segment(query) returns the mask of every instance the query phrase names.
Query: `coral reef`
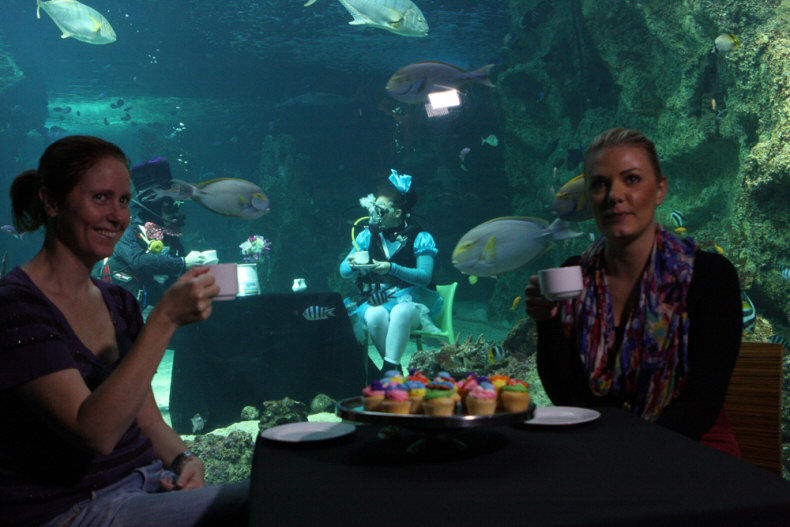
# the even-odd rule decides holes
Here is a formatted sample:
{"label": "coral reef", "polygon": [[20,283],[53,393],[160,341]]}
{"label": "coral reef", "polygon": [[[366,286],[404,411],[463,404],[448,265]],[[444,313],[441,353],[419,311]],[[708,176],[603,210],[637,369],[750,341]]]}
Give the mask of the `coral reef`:
{"label": "coral reef", "polygon": [[241,420],[253,420],[258,419],[260,413],[259,413],[258,409],[253,406],[245,406],[241,412]]}
{"label": "coral reef", "polygon": [[262,404],[263,408],[261,414],[259,424],[261,430],[265,430],[274,426],[295,422],[302,422],[307,420],[308,408],[305,403],[286,397],[282,400],[264,401]]}
{"label": "coral reef", "polygon": [[314,413],[318,413],[328,411],[333,411],[335,406],[336,402],[333,398],[323,393],[319,393],[314,397],[310,403],[310,410]]}
{"label": "coral reef", "polygon": [[193,440],[187,442],[187,447],[202,459],[206,468],[206,484],[220,484],[243,480],[250,476],[255,440],[242,431],[235,431],[224,437],[214,434],[197,435]]}

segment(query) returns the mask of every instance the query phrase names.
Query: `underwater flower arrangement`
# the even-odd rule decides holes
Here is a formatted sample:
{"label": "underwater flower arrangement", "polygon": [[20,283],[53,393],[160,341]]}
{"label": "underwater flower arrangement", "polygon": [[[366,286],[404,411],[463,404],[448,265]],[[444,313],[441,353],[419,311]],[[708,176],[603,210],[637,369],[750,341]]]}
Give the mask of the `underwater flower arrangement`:
{"label": "underwater flower arrangement", "polygon": [[244,262],[252,263],[256,263],[260,261],[268,254],[271,249],[271,242],[261,235],[252,235],[239,246],[240,247]]}

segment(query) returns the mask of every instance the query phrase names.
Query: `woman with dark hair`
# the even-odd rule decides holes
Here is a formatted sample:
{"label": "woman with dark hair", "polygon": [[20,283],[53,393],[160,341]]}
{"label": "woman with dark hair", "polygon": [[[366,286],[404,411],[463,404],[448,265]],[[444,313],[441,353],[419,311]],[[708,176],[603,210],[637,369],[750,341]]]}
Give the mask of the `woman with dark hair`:
{"label": "woman with dark hair", "polygon": [[204,464],[187,450],[183,441],[162,419],[150,385],[170,338],[178,326],[207,319],[211,312],[211,299],[220,291],[205,268],[188,270],[164,295],[144,326],[136,300],[124,289],[89,277],[92,265],[110,255],[129,222],[130,185],[126,157],[117,146],[92,136],[69,136],[50,145],[41,157],[39,168],[22,173],[12,182],[11,193],[15,227],[22,233],[45,227],[44,246],[30,261],[11,270],[0,282],[0,417],[5,431],[0,436],[0,524],[5,525],[123,525],[192,525],[211,519],[220,495],[233,494],[219,514],[218,525],[241,516],[246,498],[246,487],[203,487]]}
{"label": "woman with dark hair", "polygon": [[569,259],[564,265],[581,265],[584,287],[578,298],[554,303],[541,295],[536,275],[525,289],[526,312],[538,322],[538,370],[546,392],[556,405],[619,406],[634,414],[738,457],[739,451],[723,403],[740,344],[742,323],[740,292],[737,274],[731,263],[721,255],[700,251],[691,238],[678,238],[655,222],[655,211],[666,195],[667,185],[653,142],[639,132],[615,127],[600,134],[592,142],[585,155],[584,174],[587,194],[597,226],[603,235],[580,256]]}
{"label": "woman with dark hair", "polygon": [[[379,368],[403,370],[406,366],[402,361],[411,330],[432,323],[430,319],[441,311],[443,301],[432,282],[434,259],[438,251],[431,235],[410,218],[410,213],[417,200],[416,192],[411,187],[411,176],[398,174],[394,169],[388,180],[379,188],[376,196],[371,195],[359,201],[370,211],[369,227],[356,236],[355,245],[340,266],[341,277],[356,280],[367,300],[352,313],[357,317],[357,329],[367,329],[371,339],[383,358],[383,365],[376,364]],[[369,262],[359,262],[357,252],[368,252]]]}

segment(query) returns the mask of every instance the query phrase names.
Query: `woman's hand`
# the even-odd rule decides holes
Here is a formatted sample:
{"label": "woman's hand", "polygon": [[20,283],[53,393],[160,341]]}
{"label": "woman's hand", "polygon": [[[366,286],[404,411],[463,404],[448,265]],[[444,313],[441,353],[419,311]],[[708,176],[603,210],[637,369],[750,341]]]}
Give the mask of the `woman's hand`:
{"label": "woman's hand", "polygon": [[194,267],[185,272],[163,295],[157,304],[151,316],[157,311],[169,321],[179,326],[207,319],[211,312],[211,303],[213,298],[219,294],[220,288],[215,282],[215,278],[209,273],[209,267]]}
{"label": "woman's hand", "polygon": [[204,487],[205,466],[199,458],[195,456],[190,456],[181,466],[177,480],[173,482],[172,478],[165,478],[158,480],[163,489],[167,491],[192,489],[193,488],[200,488]]}
{"label": "woman's hand", "polygon": [[391,263],[387,261],[380,261],[373,259],[371,263],[376,265],[372,268],[370,270],[375,273],[381,275],[386,275],[391,269]]}
{"label": "woman's hand", "polygon": [[525,309],[526,313],[532,318],[537,321],[544,321],[554,317],[558,311],[558,302],[548,300],[541,294],[537,275],[532,275],[529,282],[524,291]]}

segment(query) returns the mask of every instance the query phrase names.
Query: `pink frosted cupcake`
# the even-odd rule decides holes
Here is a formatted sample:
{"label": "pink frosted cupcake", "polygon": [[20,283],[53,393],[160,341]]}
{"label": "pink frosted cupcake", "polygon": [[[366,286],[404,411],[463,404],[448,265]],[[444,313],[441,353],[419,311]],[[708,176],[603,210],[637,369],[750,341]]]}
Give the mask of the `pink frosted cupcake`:
{"label": "pink frosted cupcake", "polygon": [[385,389],[381,381],[376,380],[362,390],[362,397],[364,411],[382,411],[381,405],[385,397]]}
{"label": "pink frosted cupcake", "polygon": [[407,388],[402,384],[389,386],[386,390],[385,399],[381,404],[384,411],[393,414],[409,414],[411,403]]}
{"label": "pink frosted cupcake", "polygon": [[497,405],[497,395],[496,391],[491,383],[485,382],[470,391],[465,400],[468,414],[473,415],[490,415],[495,413]]}

